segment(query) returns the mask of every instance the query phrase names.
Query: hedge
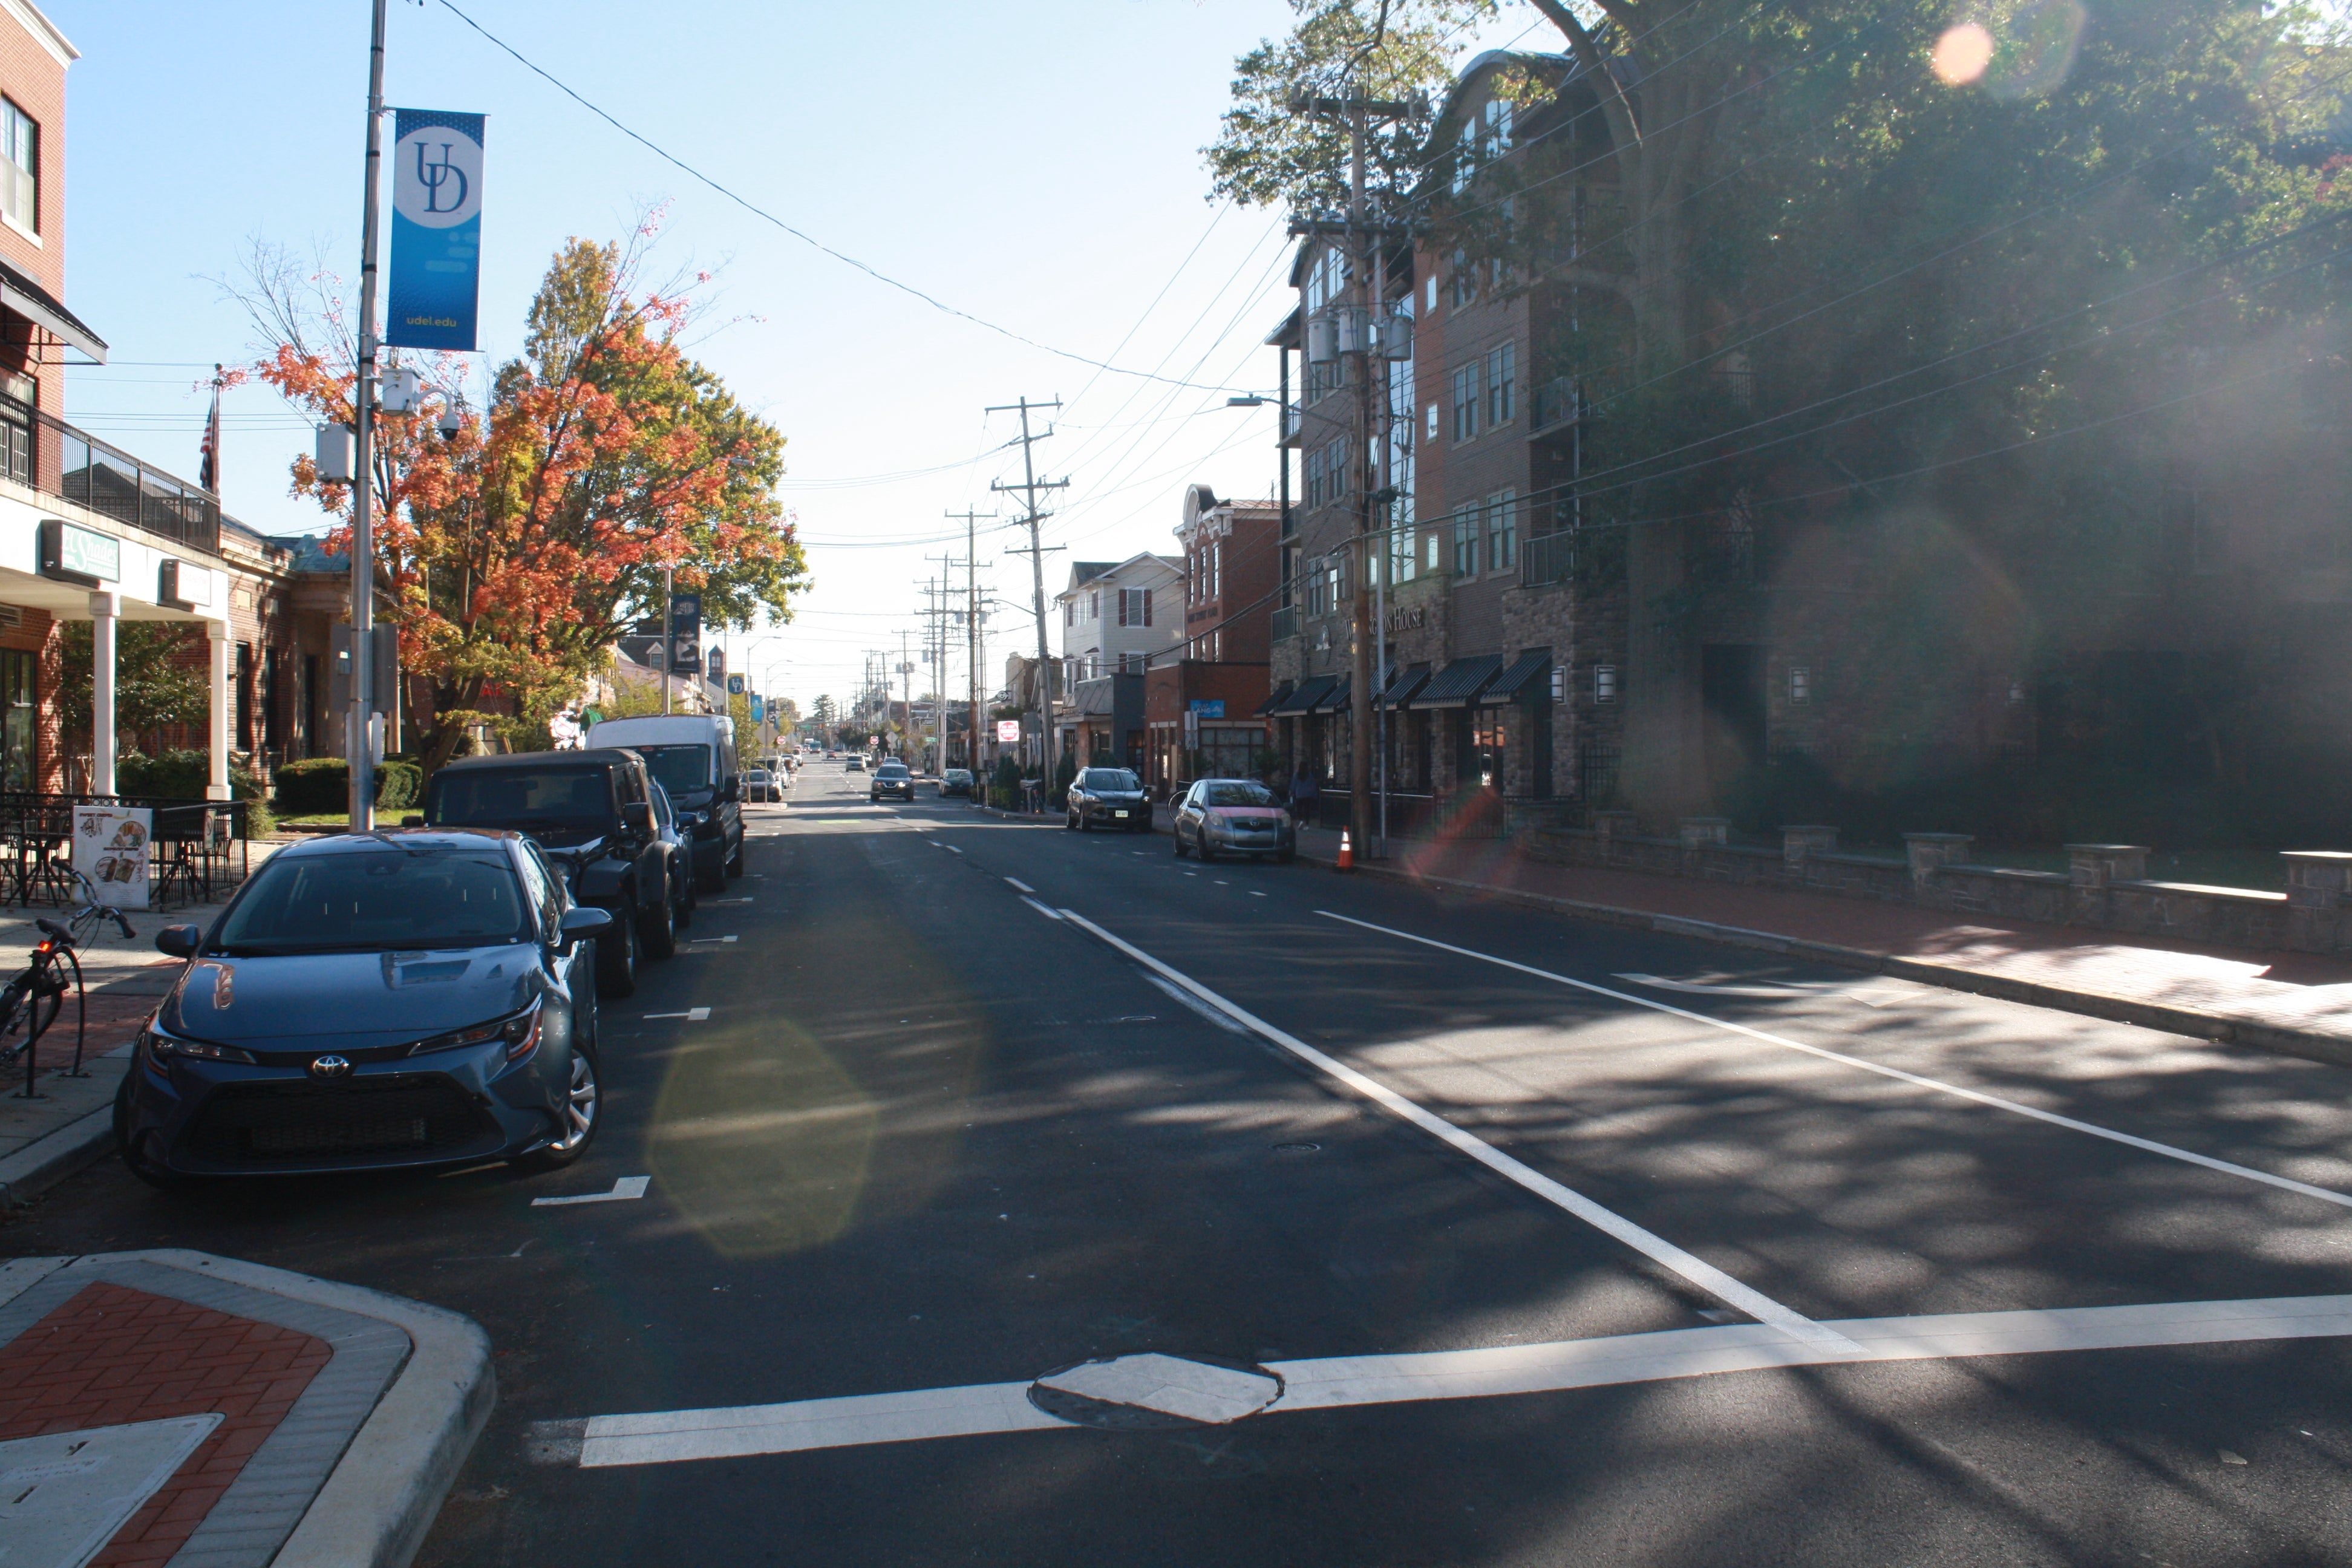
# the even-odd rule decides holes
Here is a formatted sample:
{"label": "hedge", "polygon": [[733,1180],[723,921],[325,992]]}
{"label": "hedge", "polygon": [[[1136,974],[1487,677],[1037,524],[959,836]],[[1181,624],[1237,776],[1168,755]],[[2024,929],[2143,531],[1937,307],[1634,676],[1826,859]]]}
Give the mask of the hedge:
{"label": "hedge", "polygon": [[[117,789],[124,795],[197,800],[206,798],[210,776],[209,752],[194,749],[181,749],[149,757],[137,752],[123,753],[117,759]],[[233,764],[229,773],[232,798],[251,803],[245,815],[247,837],[264,837],[275,830],[274,817],[262,798],[263,791],[257,776],[248,768]]]}
{"label": "hedge", "polygon": [[[289,816],[331,814],[344,809],[348,799],[348,765],[342,757],[317,757],[289,763],[276,770],[276,812]],[[378,810],[400,810],[415,805],[421,789],[421,769],[414,763],[393,759],[377,765],[373,773]]]}

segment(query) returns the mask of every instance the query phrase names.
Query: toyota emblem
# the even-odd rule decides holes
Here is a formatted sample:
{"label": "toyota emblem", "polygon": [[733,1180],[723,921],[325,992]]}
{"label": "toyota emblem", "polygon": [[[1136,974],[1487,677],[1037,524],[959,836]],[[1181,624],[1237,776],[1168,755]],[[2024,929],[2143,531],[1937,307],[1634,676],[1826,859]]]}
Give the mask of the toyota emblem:
{"label": "toyota emblem", "polygon": [[353,1066],[348,1058],[331,1054],[316,1057],[310,1065],[309,1070],[312,1076],[323,1079],[338,1079],[350,1075]]}

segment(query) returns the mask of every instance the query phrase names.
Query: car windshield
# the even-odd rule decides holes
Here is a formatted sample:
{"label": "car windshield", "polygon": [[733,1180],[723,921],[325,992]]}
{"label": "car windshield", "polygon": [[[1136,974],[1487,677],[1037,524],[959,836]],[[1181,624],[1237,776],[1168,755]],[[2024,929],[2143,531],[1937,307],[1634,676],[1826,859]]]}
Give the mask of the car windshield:
{"label": "car windshield", "polygon": [[211,946],[217,952],[257,954],[468,947],[527,942],[533,934],[518,879],[506,856],[494,848],[466,849],[388,844],[385,848],[281,856],[266,863],[228,911]]}
{"label": "car windshield", "polygon": [[435,826],[534,827],[551,825],[592,826],[609,823],[614,815],[612,784],[605,767],[446,769],[434,778],[426,816]]}
{"label": "car windshield", "polygon": [[654,778],[674,795],[711,788],[711,747],[701,742],[662,745],[642,745],[631,747],[643,756]]}
{"label": "car windshield", "polygon": [[1129,770],[1108,768],[1088,768],[1082,774],[1082,784],[1087,789],[1117,792],[1134,792],[1139,790],[1140,785],[1136,774]]}
{"label": "car windshield", "polygon": [[908,776],[908,770],[903,763],[885,763],[877,769],[877,777],[899,777]]}
{"label": "car windshield", "polygon": [[947,780],[959,783],[969,782],[972,776],[969,770],[957,768],[947,770],[943,776]]}
{"label": "car windshield", "polygon": [[765,770],[754,769],[747,771],[745,776],[748,781],[763,784],[767,782],[770,775]]}
{"label": "car windshield", "polygon": [[1249,781],[1221,781],[1202,785],[1201,804],[1206,806],[1218,807],[1270,805],[1275,803],[1272,794],[1263,785]]}

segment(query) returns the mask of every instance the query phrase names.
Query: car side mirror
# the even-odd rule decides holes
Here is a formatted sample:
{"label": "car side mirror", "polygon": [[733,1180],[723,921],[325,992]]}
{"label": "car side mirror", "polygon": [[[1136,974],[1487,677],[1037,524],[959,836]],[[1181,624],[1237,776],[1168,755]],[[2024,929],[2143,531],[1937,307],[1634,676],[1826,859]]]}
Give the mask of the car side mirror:
{"label": "car side mirror", "polygon": [[560,948],[568,953],[579,941],[601,936],[611,931],[616,923],[614,915],[607,910],[590,906],[580,906],[568,910],[562,916],[559,924]]}
{"label": "car side mirror", "polygon": [[633,802],[623,805],[621,814],[624,824],[633,832],[650,835],[655,829],[655,819],[651,804],[643,802]]}
{"label": "car side mirror", "polygon": [[203,931],[200,926],[190,924],[179,924],[163,927],[154,938],[156,950],[173,958],[192,959],[201,948]]}
{"label": "car side mirror", "polygon": [[740,801],[743,795],[743,787],[740,776],[737,775],[727,780],[721,787],[720,798],[729,801]]}

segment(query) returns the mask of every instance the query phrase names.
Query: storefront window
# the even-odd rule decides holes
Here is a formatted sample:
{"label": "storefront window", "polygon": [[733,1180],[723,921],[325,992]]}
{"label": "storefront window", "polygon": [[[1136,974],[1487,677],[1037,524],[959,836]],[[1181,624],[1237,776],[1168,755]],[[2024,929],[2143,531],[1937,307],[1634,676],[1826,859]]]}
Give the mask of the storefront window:
{"label": "storefront window", "polygon": [[1502,786],[1507,743],[1506,710],[1489,710],[1475,712],[1472,717],[1472,771],[1480,787],[1500,790]]}
{"label": "storefront window", "polygon": [[31,791],[37,787],[36,725],[37,681],[37,655],[26,652],[0,652],[0,787],[11,791]]}

